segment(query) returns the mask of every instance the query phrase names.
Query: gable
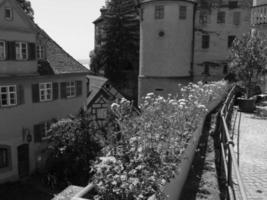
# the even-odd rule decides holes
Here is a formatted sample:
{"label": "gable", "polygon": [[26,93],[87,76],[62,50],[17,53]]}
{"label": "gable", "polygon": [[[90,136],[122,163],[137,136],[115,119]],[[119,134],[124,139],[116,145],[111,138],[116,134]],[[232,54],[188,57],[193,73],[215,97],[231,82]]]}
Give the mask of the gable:
{"label": "gable", "polygon": [[[0,30],[11,31],[31,32],[35,32],[35,30],[33,24],[34,23],[31,23],[29,18],[15,1],[17,0],[5,0],[1,3],[0,4]],[[6,19],[5,16],[5,11],[6,9],[10,9],[11,11],[11,19]]]}

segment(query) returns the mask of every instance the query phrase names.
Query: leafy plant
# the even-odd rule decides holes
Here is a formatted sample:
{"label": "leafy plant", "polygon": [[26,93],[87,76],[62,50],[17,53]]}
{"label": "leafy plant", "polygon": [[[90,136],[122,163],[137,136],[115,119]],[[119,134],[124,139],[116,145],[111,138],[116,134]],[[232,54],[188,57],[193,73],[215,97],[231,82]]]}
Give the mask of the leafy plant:
{"label": "leafy plant", "polygon": [[246,89],[246,97],[249,98],[253,93],[253,83],[258,83],[260,78],[264,71],[266,63],[266,48],[267,43],[266,39],[264,35],[260,33],[255,31],[244,35],[241,39],[235,39],[232,46],[231,51],[231,58],[230,56],[231,61],[230,63],[231,71],[235,73],[242,82]]}
{"label": "leafy plant", "polygon": [[94,196],[94,200],[119,199],[147,200],[150,196],[155,195],[157,199],[167,199],[161,188],[173,178],[179,168],[179,164],[183,158],[183,153],[187,146],[188,142],[199,125],[199,122],[207,111],[206,106],[219,97],[225,94],[226,90],[226,86],[224,82],[203,85],[202,83],[194,84],[192,83],[187,86],[181,88],[180,95],[164,98],[150,93],[144,98],[144,102],[140,107],[141,112],[138,114],[132,110],[132,103],[123,98],[119,103],[114,103],[111,107],[115,115],[120,130],[112,134],[118,136],[117,141],[104,148],[105,153],[105,157],[100,157],[94,164],[92,168],[95,174],[93,178],[98,194]]}
{"label": "leafy plant", "polygon": [[91,161],[94,160],[99,153],[102,147],[103,143],[101,140],[99,132],[95,126],[95,122],[85,117],[78,117],[80,118],[68,119],[63,119],[52,125],[49,131],[49,135],[50,135],[48,148],[49,158],[47,162],[47,175],[46,175],[48,182],[52,182],[54,186],[65,186],[71,184],[86,185],[91,175],[89,174],[90,164]]}

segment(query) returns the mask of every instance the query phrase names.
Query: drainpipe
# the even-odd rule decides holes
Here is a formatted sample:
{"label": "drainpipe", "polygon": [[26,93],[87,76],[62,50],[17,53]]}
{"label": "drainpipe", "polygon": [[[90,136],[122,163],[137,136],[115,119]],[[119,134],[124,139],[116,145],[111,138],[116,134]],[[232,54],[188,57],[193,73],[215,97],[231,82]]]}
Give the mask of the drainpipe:
{"label": "drainpipe", "polygon": [[194,59],[195,43],[195,27],[196,15],[197,3],[194,3],[193,12],[193,22],[192,29],[193,35],[192,39],[191,52],[191,62],[190,71],[190,75],[193,81],[194,77]]}

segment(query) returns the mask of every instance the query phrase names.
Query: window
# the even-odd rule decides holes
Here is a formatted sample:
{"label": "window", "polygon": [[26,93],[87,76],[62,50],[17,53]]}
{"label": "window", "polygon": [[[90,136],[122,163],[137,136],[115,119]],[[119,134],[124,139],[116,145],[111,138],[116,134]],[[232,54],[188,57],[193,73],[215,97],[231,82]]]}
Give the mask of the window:
{"label": "window", "polygon": [[12,20],[13,18],[13,13],[11,8],[5,8],[5,19],[8,20]]}
{"label": "window", "polygon": [[47,139],[48,139],[49,135],[49,132],[52,121],[47,121],[45,122],[44,122],[34,125],[33,130],[34,128],[34,141],[35,143],[39,143]]}
{"label": "window", "polygon": [[17,97],[16,86],[14,85],[10,85],[8,86],[0,86],[0,100],[1,100],[0,102],[1,106],[5,107],[8,106],[12,106],[17,105]]}
{"label": "window", "polygon": [[155,19],[163,19],[164,17],[164,6],[160,5],[156,5],[158,6],[155,6]]}
{"label": "window", "polygon": [[240,25],[240,23],[241,13],[239,12],[234,12],[233,15],[233,24],[236,25]]}
{"label": "window", "polygon": [[98,109],[97,110],[97,119],[101,119],[99,120],[103,119],[102,120],[107,118],[107,108],[100,108]]}
{"label": "window", "polygon": [[0,60],[5,60],[6,56],[5,42],[4,41],[0,41]]}
{"label": "window", "polygon": [[25,42],[16,42],[16,59],[19,60],[24,60],[28,59],[28,52],[27,43]]}
{"label": "window", "polygon": [[44,140],[48,138],[49,134],[50,127],[51,123],[49,121],[44,123],[43,122],[42,127],[41,136],[42,140]]}
{"label": "window", "polygon": [[239,7],[238,6],[238,1],[229,1],[229,8],[232,9]]}
{"label": "window", "polygon": [[66,85],[66,92],[67,98],[74,97],[76,96],[76,86],[74,81],[70,81],[72,82],[67,82]]}
{"label": "window", "polygon": [[210,36],[208,35],[203,35],[202,38],[202,48],[205,49],[209,48]]}
{"label": "window", "polygon": [[210,76],[210,69],[209,64],[205,63],[204,68],[204,72],[202,73],[203,75]]}
{"label": "window", "polygon": [[8,151],[8,149],[6,148],[0,148],[0,169],[3,168],[5,168],[9,166]]}
{"label": "window", "polygon": [[179,19],[186,19],[187,13],[187,7],[185,6],[180,6],[179,9]]}
{"label": "window", "polygon": [[51,101],[52,99],[52,83],[50,82],[48,83],[40,83],[39,86],[39,91],[40,99],[41,103],[43,101]]}
{"label": "window", "polygon": [[217,14],[217,22],[218,24],[225,23],[225,12],[223,11],[219,11]]}
{"label": "window", "polygon": [[207,24],[208,22],[208,16],[205,14],[201,14],[199,18],[199,23],[202,24]]}
{"label": "window", "polygon": [[38,45],[37,48],[37,59],[44,59],[44,46],[40,45]]}
{"label": "window", "polygon": [[232,35],[228,36],[228,48],[230,48],[231,47],[234,40],[236,36]]}

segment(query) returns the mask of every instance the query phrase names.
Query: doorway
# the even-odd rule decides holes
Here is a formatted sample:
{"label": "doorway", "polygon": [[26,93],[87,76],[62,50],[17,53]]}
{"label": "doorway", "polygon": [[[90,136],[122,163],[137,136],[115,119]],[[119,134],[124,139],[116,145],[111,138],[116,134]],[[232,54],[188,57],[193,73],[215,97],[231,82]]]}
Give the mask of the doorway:
{"label": "doorway", "polygon": [[17,148],[18,154],[18,171],[19,177],[20,179],[29,176],[30,169],[29,162],[29,144],[24,144],[17,147],[19,148]]}

